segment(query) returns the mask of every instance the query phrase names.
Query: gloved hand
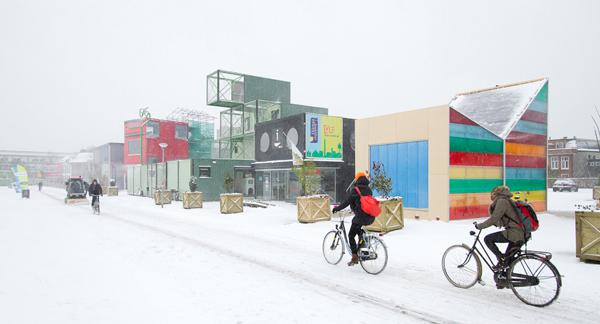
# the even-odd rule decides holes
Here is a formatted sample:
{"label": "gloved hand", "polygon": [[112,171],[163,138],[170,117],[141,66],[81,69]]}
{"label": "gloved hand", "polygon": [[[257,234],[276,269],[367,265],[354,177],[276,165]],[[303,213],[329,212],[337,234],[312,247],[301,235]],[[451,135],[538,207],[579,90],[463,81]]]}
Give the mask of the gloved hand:
{"label": "gloved hand", "polygon": [[338,211],[335,206],[332,210],[332,213],[336,213]]}

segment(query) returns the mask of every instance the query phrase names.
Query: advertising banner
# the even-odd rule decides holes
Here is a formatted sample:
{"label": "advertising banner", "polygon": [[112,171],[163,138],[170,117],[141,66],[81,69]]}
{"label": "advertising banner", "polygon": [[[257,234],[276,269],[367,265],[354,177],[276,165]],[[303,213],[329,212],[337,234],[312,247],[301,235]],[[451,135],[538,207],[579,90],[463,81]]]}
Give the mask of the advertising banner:
{"label": "advertising banner", "polygon": [[343,157],[343,122],[341,117],[337,117],[307,113],[306,116],[306,159],[322,159],[341,160]]}
{"label": "advertising banner", "polygon": [[28,183],[29,179],[28,176],[26,169],[23,165],[16,165],[11,168],[11,169],[15,177],[15,186],[16,184],[15,191],[20,192],[25,189],[28,189]]}

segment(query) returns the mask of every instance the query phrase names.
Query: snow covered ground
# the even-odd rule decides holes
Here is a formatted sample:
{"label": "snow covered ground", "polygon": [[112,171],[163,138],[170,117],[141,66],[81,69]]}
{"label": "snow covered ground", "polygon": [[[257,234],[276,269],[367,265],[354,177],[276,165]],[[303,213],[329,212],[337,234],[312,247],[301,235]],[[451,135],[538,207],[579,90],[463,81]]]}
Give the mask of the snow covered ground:
{"label": "snow covered ground", "polygon": [[306,225],[295,222],[295,205],[280,203],[266,209],[246,209],[243,214],[220,215],[217,203],[207,202],[204,209],[184,210],[179,202],[160,208],[151,199],[130,196],[104,197],[101,201],[102,215],[92,215],[90,206],[66,206],[62,201],[64,190],[45,188],[43,193],[33,191],[30,200],[22,199],[9,189],[0,187],[0,323],[264,323],[379,322],[383,323],[438,322],[479,323],[483,322],[528,323],[597,322],[600,317],[600,265],[581,263],[575,256],[574,204],[591,199],[591,191],[585,190],[575,193],[549,193],[549,211],[561,216],[546,214],[541,217],[541,229],[535,233],[529,248],[551,251],[554,255],[553,261],[564,276],[561,293],[557,301],[549,307],[538,309],[523,304],[508,290],[496,290],[488,270],[484,268],[486,285],[464,290],[452,287],[442,274],[440,263],[442,253],[449,245],[472,241],[468,234],[472,221],[444,222],[407,220],[405,229],[384,236],[390,256],[388,267],[378,276],[367,275],[359,266],[349,268],[344,265],[348,256],[337,266],[326,264],[321,253],[322,237],[334,224],[329,222]]}

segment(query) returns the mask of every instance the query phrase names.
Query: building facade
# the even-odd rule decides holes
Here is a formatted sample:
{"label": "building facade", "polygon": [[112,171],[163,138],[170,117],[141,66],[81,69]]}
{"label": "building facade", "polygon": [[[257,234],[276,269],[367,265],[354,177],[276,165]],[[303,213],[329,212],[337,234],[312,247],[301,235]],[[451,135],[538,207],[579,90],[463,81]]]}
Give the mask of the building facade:
{"label": "building facade", "polygon": [[65,157],[72,156],[74,153],[58,152],[15,151],[7,150],[0,150],[0,185],[5,186],[14,182],[15,178],[10,168],[17,164],[23,165],[27,170],[29,178],[30,184],[34,185],[41,181],[46,185],[57,186],[64,186],[64,181],[65,177],[64,170],[64,161]]}
{"label": "building facade", "polygon": [[548,187],[552,186],[555,181],[560,178],[568,178],[572,179],[582,188],[590,188],[599,184],[598,180],[600,176],[600,153],[597,140],[588,139],[582,139],[574,137],[570,138],[564,137],[560,139],[548,139],[548,163],[547,167],[548,177]]}
{"label": "building facade", "polygon": [[489,193],[496,186],[505,184],[533,204],[537,211],[546,211],[546,156],[548,83],[546,78],[460,94],[454,97],[449,105],[356,120],[356,170],[370,170],[374,162],[383,162],[386,173],[392,178],[393,189],[391,195],[403,197],[406,216],[434,219],[453,220],[488,216]]}
{"label": "building facade", "polygon": [[256,161],[253,165],[256,177],[256,199],[272,200],[295,201],[297,196],[302,195],[300,182],[294,170],[292,154],[292,146],[296,147],[304,161],[311,161],[315,163],[315,171],[319,184],[317,191],[328,195],[332,198],[332,202],[338,202],[344,199],[347,194],[346,190],[354,178],[355,161],[354,144],[354,120],[339,117],[307,113],[303,113],[292,116],[257,124],[256,129],[257,139],[255,148],[256,154]]}
{"label": "building facade", "polygon": [[[124,164],[149,164],[161,162],[163,151],[159,145],[161,143],[165,143],[168,145],[164,152],[164,157],[165,161],[184,159],[188,159],[188,124],[184,122],[151,118],[143,121],[139,119],[126,121],[124,124],[124,141],[123,145],[124,151],[123,155]],[[140,140],[140,127],[144,124]]]}
{"label": "building facade", "polygon": [[117,188],[124,189],[125,187],[125,170],[123,166],[123,155],[124,151],[123,147],[123,143],[107,143],[93,149],[93,177],[97,179],[104,186],[108,186],[111,180],[115,180]]}

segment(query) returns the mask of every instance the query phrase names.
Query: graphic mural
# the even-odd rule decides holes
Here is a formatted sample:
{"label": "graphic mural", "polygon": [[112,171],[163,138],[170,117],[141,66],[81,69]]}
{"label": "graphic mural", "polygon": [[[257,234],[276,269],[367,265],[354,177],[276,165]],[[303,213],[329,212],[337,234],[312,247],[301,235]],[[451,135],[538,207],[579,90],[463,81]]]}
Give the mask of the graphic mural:
{"label": "graphic mural", "polygon": [[342,118],[323,115],[306,113],[306,158],[341,160],[343,156],[343,125]]}

